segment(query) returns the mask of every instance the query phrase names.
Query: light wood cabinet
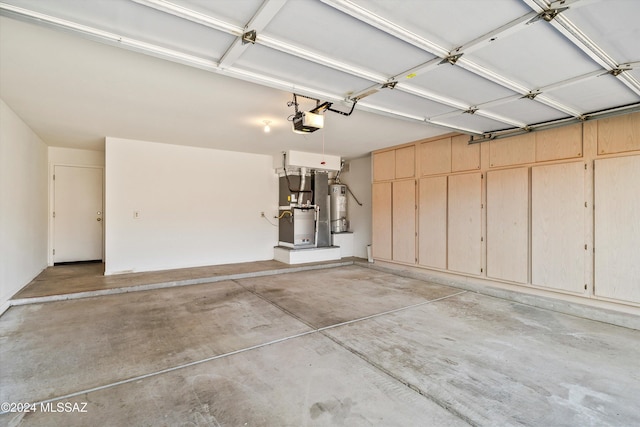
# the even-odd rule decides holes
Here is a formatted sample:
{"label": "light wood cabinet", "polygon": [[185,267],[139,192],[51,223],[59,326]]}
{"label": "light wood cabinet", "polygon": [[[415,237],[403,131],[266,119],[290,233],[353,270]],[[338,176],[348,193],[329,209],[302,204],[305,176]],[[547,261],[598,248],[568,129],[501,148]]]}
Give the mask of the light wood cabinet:
{"label": "light wood cabinet", "polygon": [[411,178],[415,176],[415,146],[411,145],[393,150],[375,153],[373,155],[373,178],[374,182],[387,181],[397,179]]}
{"label": "light wood cabinet", "polygon": [[393,181],[393,187],[392,206],[393,215],[392,238],[393,242],[392,257],[394,261],[415,264],[416,220],[416,203],[415,199],[416,185],[414,180]]}
{"label": "light wood cabinet", "polygon": [[395,179],[411,178],[415,176],[415,146],[409,146],[395,150]]}
{"label": "light wood cabinet", "polygon": [[603,297],[640,303],[640,188],[640,155],[616,158],[595,160],[595,294]]}
{"label": "light wood cabinet", "polygon": [[626,152],[636,150],[640,150],[640,112],[622,116],[598,120],[598,155]]}
{"label": "light wood cabinet", "polygon": [[534,163],[536,154],[535,141],[536,137],[534,133],[527,133],[527,134],[501,139],[493,140],[489,142],[490,167],[499,167],[523,164],[530,163]]}
{"label": "light wood cabinet", "polygon": [[532,167],[531,191],[532,283],[536,285],[577,293],[584,293],[585,243],[584,238],[585,228],[584,163],[580,162],[567,163]]}
{"label": "light wood cabinet", "polygon": [[487,276],[494,278],[528,284],[529,237],[529,168],[521,168],[492,171],[487,172]]}
{"label": "light wood cabinet", "polygon": [[535,157],[537,162],[575,158],[581,157],[583,153],[582,132],[582,124],[576,124],[574,125],[551,129],[535,133],[535,147],[536,153]]}
{"label": "light wood cabinet", "polygon": [[392,182],[386,182],[384,183],[374,183],[372,189],[372,254],[374,258],[388,260],[392,259]]}
{"label": "light wood cabinet", "polygon": [[481,165],[480,160],[480,148],[481,144],[469,144],[469,135],[458,135],[451,138],[451,168],[452,172],[458,172],[476,170],[480,169]]}
{"label": "light wood cabinet", "polygon": [[481,242],[482,234],[482,219],[481,210],[482,180],[480,172],[471,174],[455,175],[448,176],[448,268],[454,271],[476,275],[480,275],[482,267],[482,246]]}
{"label": "light wood cabinet", "polygon": [[426,176],[430,175],[447,173],[451,172],[451,138],[449,137],[433,141],[425,142],[420,144],[420,172],[421,176]]}
{"label": "light wood cabinet", "polygon": [[422,178],[419,183],[418,230],[419,235],[418,240],[418,263],[423,266],[443,269],[447,268],[447,176]]}
{"label": "light wood cabinet", "polygon": [[640,307],[640,258],[637,254],[640,244],[640,113],[592,121],[469,145],[467,135],[448,135],[391,148],[373,154],[373,258],[389,262],[440,270],[455,276],[478,276],[498,282],[507,287],[514,284],[540,288],[558,293],[603,300]]}
{"label": "light wood cabinet", "polygon": [[373,158],[373,180],[377,182],[382,181],[391,180],[395,178],[395,150],[390,150],[392,151],[387,151],[378,153],[374,153]]}

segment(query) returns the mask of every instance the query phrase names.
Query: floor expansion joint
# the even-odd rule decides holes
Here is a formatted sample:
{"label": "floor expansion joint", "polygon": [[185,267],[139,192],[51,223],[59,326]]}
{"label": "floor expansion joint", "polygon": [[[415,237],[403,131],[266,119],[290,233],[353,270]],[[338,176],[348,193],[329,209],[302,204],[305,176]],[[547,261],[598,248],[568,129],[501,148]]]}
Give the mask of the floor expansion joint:
{"label": "floor expansion joint", "polygon": [[[198,360],[126,379],[48,399],[33,403],[37,405],[68,399],[86,394],[111,388],[179,370],[204,363],[265,347],[316,333],[320,333],[351,353],[357,356],[372,366],[420,394],[433,400],[430,396],[426,395],[416,387],[403,381],[354,350],[324,332],[331,329],[346,325],[387,315],[447,299],[468,292],[463,291],[432,300],[428,300],[415,304],[379,313],[364,317],[319,328],[315,327],[274,302],[234,281],[239,286],[279,309],[312,329],[311,330],[267,342]],[[0,412],[1,416],[8,412]]]}

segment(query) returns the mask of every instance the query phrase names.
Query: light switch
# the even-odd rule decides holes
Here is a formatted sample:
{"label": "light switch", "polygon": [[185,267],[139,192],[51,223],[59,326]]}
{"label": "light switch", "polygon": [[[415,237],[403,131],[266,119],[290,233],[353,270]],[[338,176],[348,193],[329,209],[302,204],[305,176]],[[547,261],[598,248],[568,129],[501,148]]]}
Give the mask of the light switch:
{"label": "light switch", "polygon": [[136,219],[140,219],[141,217],[141,212],[138,210],[134,210],[133,214],[133,218]]}

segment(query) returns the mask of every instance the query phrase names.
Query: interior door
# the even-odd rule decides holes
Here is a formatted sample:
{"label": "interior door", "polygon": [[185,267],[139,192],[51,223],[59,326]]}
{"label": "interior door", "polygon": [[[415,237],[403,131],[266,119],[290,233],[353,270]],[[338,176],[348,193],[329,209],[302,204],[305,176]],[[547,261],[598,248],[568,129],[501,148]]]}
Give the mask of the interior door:
{"label": "interior door", "polygon": [[54,170],[54,263],[97,260],[103,260],[103,169],[90,167],[62,166],[55,165]]}

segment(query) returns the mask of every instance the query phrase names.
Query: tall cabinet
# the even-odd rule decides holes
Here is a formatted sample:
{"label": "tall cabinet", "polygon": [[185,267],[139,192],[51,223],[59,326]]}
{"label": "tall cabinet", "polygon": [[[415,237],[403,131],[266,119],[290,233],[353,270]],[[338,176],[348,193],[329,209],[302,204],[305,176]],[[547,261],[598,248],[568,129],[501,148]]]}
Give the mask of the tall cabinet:
{"label": "tall cabinet", "polygon": [[415,145],[410,145],[404,147],[373,153],[373,182],[372,197],[373,201],[372,222],[373,226],[372,235],[372,250],[374,258],[412,264],[416,263],[416,210]]}

